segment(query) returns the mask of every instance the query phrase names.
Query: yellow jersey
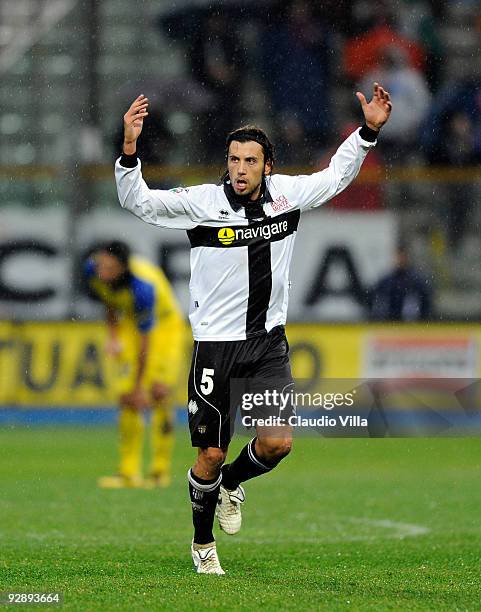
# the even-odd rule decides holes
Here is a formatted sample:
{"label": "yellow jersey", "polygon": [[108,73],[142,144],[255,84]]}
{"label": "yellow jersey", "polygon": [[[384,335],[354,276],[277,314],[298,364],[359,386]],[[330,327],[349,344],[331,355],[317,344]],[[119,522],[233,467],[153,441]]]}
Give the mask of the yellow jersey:
{"label": "yellow jersey", "polygon": [[89,288],[106,306],[114,310],[120,323],[124,319],[134,322],[140,333],[148,333],[161,323],[165,323],[167,319],[181,319],[180,310],[171,287],[162,270],[148,261],[133,255],[129,261],[129,271],[119,284],[110,285],[100,280],[96,274],[95,263],[94,259],[89,259],[85,266],[85,274]]}

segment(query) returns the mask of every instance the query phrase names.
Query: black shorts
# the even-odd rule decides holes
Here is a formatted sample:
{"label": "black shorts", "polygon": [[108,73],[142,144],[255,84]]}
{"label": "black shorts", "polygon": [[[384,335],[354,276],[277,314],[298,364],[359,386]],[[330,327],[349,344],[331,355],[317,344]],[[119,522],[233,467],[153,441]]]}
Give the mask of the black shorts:
{"label": "black shorts", "polygon": [[[289,360],[289,348],[283,326],[277,326],[268,333],[258,337],[241,341],[195,341],[188,387],[188,412],[192,446],[226,448],[232,438],[237,410],[240,404],[242,394],[249,390],[251,395],[269,390],[272,398],[275,392],[284,393],[293,387],[293,382]],[[253,416],[258,417],[279,416],[279,406],[256,405]],[[294,410],[290,404],[282,407],[283,415],[287,416]]]}

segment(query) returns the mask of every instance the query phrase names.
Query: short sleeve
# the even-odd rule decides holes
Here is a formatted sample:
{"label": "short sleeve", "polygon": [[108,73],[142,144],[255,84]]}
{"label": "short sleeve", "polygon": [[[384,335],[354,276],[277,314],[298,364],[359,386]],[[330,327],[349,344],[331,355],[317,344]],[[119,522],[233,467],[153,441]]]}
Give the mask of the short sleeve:
{"label": "short sleeve", "polygon": [[152,284],[133,277],[132,282],[132,287],[134,299],[135,315],[138,329],[143,333],[149,332],[155,324],[155,290]]}

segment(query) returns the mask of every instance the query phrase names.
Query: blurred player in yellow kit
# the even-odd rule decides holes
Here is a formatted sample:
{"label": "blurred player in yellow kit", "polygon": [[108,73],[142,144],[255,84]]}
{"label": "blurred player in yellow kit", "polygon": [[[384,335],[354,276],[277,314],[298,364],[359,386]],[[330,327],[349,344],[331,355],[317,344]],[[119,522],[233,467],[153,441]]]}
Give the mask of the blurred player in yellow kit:
{"label": "blurred player in yellow kit", "polygon": [[[90,291],[102,301],[106,308],[106,320],[108,329],[107,354],[115,360],[117,393],[119,398],[120,462],[118,475],[99,478],[99,487],[110,488],[168,486],[170,482],[171,458],[173,443],[173,392],[176,385],[182,357],[184,322],[172,290],[162,270],[146,260],[131,255],[129,247],[124,242],[114,241],[97,248],[85,265],[85,274]],[[142,458],[144,435],[144,409],[152,408],[151,429],[152,458],[148,478],[144,481],[142,474]]]}

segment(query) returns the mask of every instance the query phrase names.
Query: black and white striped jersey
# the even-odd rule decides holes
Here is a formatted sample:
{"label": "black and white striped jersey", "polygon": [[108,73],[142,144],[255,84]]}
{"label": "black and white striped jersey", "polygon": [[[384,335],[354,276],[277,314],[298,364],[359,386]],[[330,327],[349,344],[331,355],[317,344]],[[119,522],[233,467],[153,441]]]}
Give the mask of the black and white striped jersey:
{"label": "black and white striped jersey", "polygon": [[231,341],[242,340],[270,331],[274,326],[286,324],[289,287],[289,270],[300,213],[325,203],[348,186],[355,178],[369,149],[375,145],[371,131],[364,127],[357,130],[344,141],[332,158],[328,168],[310,175],[292,176],[275,174],[266,178],[263,195],[256,204],[237,205],[230,195],[233,191],[230,185],[207,184],[167,191],[150,189],[143,180],[140,161],[121,158],[116,162],[115,173],[119,199],[122,206],[147,223],[168,228],[186,230],[191,244],[190,318],[194,339],[201,341]]}

